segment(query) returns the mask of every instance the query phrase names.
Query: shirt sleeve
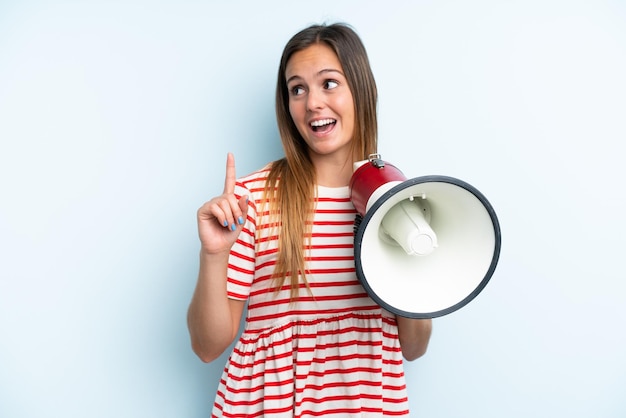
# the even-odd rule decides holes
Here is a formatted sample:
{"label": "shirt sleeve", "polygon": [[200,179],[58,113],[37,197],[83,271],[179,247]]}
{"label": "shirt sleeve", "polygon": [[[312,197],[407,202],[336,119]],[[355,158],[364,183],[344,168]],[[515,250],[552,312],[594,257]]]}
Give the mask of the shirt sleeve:
{"label": "shirt sleeve", "polygon": [[247,300],[254,277],[256,260],[256,244],[255,240],[256,232],[256,207],[253,196],[249,189],[242,182],[238,181],[235,187],[235,195],[238,200],[242,196],[247,195],[249,199],[248,204],[248,211],[244,225],[236,242],[231,249],[229,257],[227,276],[227,293],[229,298],[237,300]]}

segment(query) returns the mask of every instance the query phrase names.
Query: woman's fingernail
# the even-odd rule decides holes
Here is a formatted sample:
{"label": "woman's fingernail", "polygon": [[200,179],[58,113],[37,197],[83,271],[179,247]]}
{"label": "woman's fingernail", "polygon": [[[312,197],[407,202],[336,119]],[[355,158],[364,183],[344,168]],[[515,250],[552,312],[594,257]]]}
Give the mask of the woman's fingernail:
{"label": "woman's fingernail", "polygon": [[242,216],[239,216],[238,221],[238,222],[241,226],[244,222],[244,220]]}
{"label": "woman's fingernail", "polygon": [[236,230],[236,225],[233,223],[231,226],[231,230],[234,231]]}
{"label": "woman's fingernail", "polygon": [[228,221],[224,220],[223,225],[224,227],[228,226]]}

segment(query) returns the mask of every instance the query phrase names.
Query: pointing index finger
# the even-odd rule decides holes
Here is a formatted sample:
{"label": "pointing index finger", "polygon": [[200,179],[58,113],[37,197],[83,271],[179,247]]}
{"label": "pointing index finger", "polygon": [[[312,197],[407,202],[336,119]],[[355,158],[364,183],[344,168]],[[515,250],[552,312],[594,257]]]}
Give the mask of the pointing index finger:
{"label": "pointing index finger", "polygon": [[228,153],[227,156],[226,170],[226,174],[224,186],[224,193],[230,193],[230,194],[234,193],[236,180],[235,163],[234,156],[232,153]]}

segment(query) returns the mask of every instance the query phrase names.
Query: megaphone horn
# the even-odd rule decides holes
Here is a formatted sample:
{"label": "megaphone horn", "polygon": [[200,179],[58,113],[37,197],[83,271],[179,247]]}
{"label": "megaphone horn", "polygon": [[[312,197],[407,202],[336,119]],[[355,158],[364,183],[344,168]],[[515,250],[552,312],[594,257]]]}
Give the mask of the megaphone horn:
{"label": "megaphone horn", "polygon": [[407,179],[399,169],[382,159],[379,154],[372,154],[367,161],[356,162],[350,184],[352,202],[358,214],[355,224],[354,255],[357,276],[370,297],[390,312],[410,318],[433,318],[454,312],[473,300],[485,287],[494,273],[500,253],[501,237],[499,223],[494,210],[485,197],[474,187],[454,177],[432,175]]}

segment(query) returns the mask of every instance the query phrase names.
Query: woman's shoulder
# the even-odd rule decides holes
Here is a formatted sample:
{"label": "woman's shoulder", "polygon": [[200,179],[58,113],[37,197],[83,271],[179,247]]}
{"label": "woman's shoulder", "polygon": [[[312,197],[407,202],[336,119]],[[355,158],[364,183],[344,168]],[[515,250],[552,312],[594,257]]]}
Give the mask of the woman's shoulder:
{"label": "woman's shoulder", "polygon": [[273,163],[269,163],[264,166],[260,168],[237,179],[237,186],[246,189],[251,192],[259,192],[263,190],[271,169]]}

